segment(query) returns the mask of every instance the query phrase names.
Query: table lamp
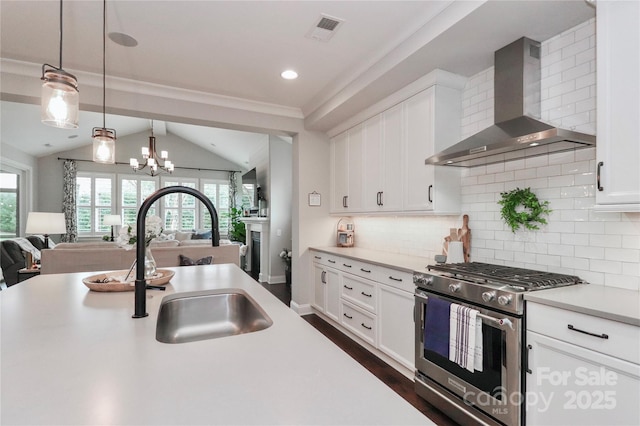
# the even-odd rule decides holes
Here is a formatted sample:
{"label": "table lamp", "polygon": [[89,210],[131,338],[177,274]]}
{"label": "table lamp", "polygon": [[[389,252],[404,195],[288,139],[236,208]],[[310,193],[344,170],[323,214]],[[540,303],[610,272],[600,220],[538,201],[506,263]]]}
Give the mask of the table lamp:
{"label": "table lamp", "polygon": [[103,218],[103,224],[106,225],[111,225],[111,234],[110,241],[113,242],[114,240],[114,226],[122,224],[122,220],[120,215],[105,215]]}
{"label": "table lamp", "polygon": [[44,248],[49,248],[49,242],[48,238],[50,234],[64,234],[67,232],[66,227],[65,217],[64,213],[38,212],[29,212],[25,232],[29,234],[44,234]]}

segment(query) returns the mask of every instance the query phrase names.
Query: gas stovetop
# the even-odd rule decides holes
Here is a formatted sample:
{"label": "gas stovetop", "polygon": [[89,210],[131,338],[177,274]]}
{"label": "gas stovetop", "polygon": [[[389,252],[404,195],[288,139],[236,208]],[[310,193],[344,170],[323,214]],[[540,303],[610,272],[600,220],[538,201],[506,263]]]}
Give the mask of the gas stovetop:
{"label": "gas stovetop", "polygon": [[575,276],[476,262],[466,263],[428,265],[426,273],[414,273],[414,282],[419,289],[434,292],[482,307],[520,314],[524,312],[524,293],[528,292],[583,283],[579,277]]}
{"label": "gas stovetop", "polygon": [[514,290],[527,291],[577,284],[582,282],[581,278],[574,276],[513,267],[475,262],[469,263],[445,264],[430,265],[427,269],[446,273],[455,277],[479,283],[491,283],[508,285],[514,288]]}

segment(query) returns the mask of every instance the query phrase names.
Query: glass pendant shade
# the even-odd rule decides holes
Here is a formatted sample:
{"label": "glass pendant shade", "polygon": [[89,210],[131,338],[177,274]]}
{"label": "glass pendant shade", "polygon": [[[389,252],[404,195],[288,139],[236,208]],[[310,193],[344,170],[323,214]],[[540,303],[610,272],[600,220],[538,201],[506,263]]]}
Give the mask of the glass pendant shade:
{"label": "glass pendant shade", "polygon": [[93,138],[93,161],[95,162],[107,164],[115,164],[115,142],[116,138],[115,134],[115,130],[104,128],[94,128],[92,136]]}
{"label": "glass pendant shade", "polygon": [[42,80],[45,80],[42,86],[41,107],[41,120],[44,124],[55,127],[69,129],[78,128],[79,108],[79,96],[77,82],[75,77],[61,69],[52,69],[43,72]]}

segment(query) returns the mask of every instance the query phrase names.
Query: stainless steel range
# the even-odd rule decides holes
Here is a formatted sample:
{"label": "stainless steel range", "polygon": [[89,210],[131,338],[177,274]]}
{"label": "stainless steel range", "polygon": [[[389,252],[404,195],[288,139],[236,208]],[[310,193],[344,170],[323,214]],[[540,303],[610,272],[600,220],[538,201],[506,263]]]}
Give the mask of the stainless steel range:
{"label": "stainless steel range", "polygon": [[[432,264],[425,273],[414,273],[416,313],[416,373],[415,382],[416,392],[464,425],[472,421],[479,424],[496,425],[522,425],[524,414],[524,379],[522,366],[526,364],[524,348],[524,293],[551,288],[582,283],[579,277],[483,263]],[[473,309],[482,323],[481,341],[475,345],[481,349],[481,367],[474,369],[464,368],[449,358],[447,348],[435,346],[429,342],[425,345],[425,340],[433,340],[433,333],[438,333],[447,324],[448,318],[443,319],[439,329],[433,328],[435,310],[453,304]]]}

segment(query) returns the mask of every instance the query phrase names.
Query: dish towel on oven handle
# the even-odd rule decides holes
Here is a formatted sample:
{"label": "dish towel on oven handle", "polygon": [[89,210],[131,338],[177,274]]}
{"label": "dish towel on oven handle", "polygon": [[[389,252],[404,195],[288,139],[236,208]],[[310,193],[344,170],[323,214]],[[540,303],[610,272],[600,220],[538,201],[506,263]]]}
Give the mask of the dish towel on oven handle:
{"label": "dish towel on oven handle", "polygon": [[449,351],[449,360],[455,363],[473,373],[475,371],[482,371],[483,353],[482,320],[478,315],[479,311],[457,304],[451,304],[450,311],[450,328]]}

